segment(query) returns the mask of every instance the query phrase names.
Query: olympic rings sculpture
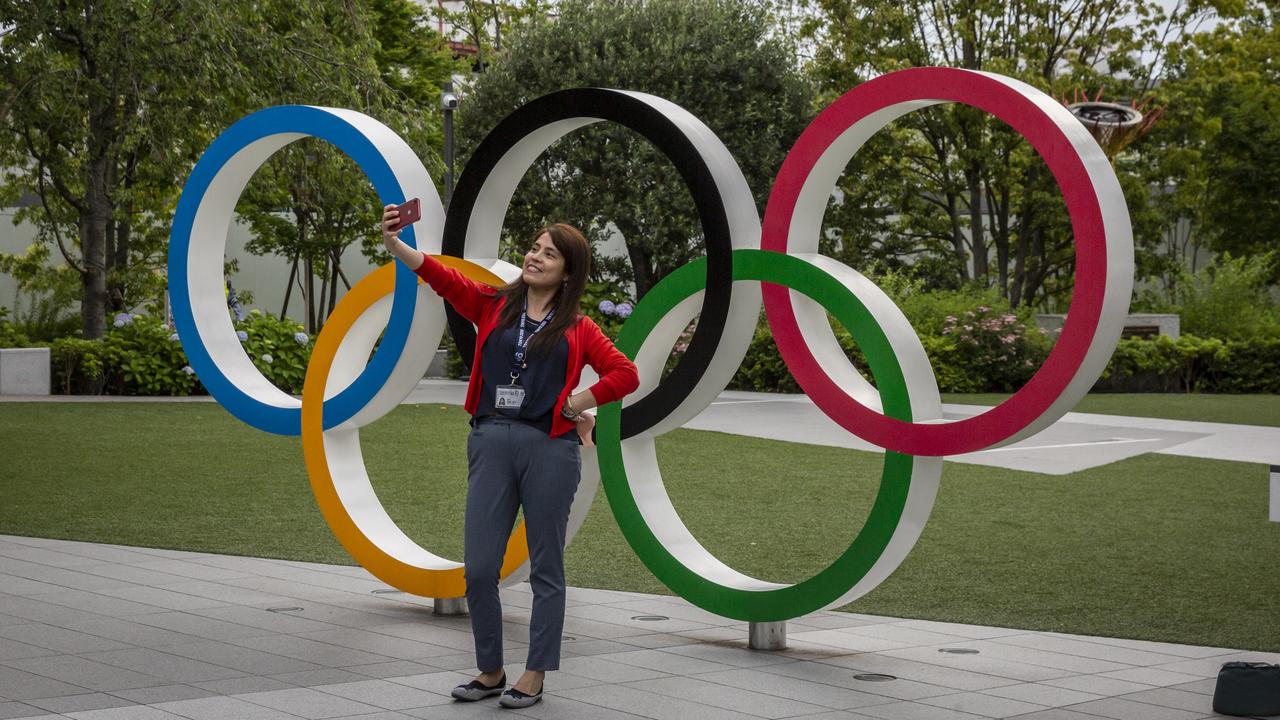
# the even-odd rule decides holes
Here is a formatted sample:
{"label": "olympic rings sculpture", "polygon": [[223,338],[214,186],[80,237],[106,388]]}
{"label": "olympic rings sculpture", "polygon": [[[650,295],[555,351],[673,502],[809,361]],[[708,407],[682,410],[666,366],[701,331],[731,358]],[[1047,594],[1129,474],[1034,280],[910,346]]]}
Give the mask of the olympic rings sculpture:
{"label": "olympic rings sculpture", "polygon": [[[443,599],[465,594],[462,565],[423,549],[396,526],[376,497],[364,466],[358,429],[388,413],[415,388],[448,324],[464,357],[474,352],[475,331],[403,265],[381,267],[361,280],[343,297],[316,340],[300,401],[272,387],[244,354],[224,306],[221,271],[225,237],[236,201],[253,173],[274,151],[305,135],[325,139],[358,163],[385,204],[422,197],[424,217],[401,238],[481,282],[497,285],[519,276],[520,269],[498,257],[502,219],[521,176],[541,152],[562,136],[591,123],[610,120],[638,132],[672,160],[693,196],[706,242],[706,255],[666,276],[636,305],[617,342],[640,370],[641,386],[631,397],[599,408],[596,449],[583,447],[582,480],[570,514],[567,543],[579,529],[600,483],[626,539],[648,568],[673,591],[708,611],[738,620],[777,621],[844,604],[872,590],[899,566],[917,540],[934,504],[944,457],[1010,443],[1044,429],[1074,406],[1101,373],[1120,335],[1134,279],[1131,228],[1120,187],[1107,158],[1079,121],[1052,98],[1017,80],[988,73],[948,68],[917,68],[891,73],[855,87],[822,111],[802,134],[780,168],[762,223],[743,175],[726,148],[701,121],[671,102],[639,92],[592,88],[564,90],[533,100],[502,120],[479,146],[462,174],[447,216],[426,170],[407,145],[386,126],[355,111],[305,106],[273,107],[254,113],[222,132],[196,164],[179,201],[171,235],[169,274],[175,324],[192,367],[211,394],[243,422],[272,433],[301,434],[310,481],[322,513],[344,548],[376,577],[406,592]],[[890,298],[858,272],[817,252],[823,212],[839,175],[867,138],[907,112],[948,101],[967,104],[992,114],[1024,136],[1043,158],[1063,192],[1075,237],[1076,275],[1070,315],[1052,352],[1027,385],[1002,404],[982,414],[955,422],[943,421],[936,380],[918,337]],[[659,475],[654,438],[689,421],[708,406],[733,377],[753,336],[762,303],[784,362],[816,405],[848,431],[886,449],[880,488],[868,518],[848,548],[830,566],[797,585],[772,583],[739,573],[704,549],[679,518]],[[500,582],[507,586],[527,577],[529,559],[522,525],[509,540]],[[832,333],[827,311],[848,328],[868,359],[874,385],[853,368]],[[687,350],[667,378],[661,372],[676,338],[696,314],[700,320]]]}

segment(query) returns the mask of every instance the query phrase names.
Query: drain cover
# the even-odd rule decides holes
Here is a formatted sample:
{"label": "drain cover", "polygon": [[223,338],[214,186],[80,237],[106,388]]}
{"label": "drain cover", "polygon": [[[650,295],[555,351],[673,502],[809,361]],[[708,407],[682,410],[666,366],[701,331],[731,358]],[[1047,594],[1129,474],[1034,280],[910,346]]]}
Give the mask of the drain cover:
{"label": "drain cover", "polygon": [[853,676],[856,680],[872,682],[879,682],[892,681],[897,679],[896,677],[891,675],[878,673],[866,673],[864,674],[858,674]]}
{"label": "drain cover", "polygon": [[564,642],[574,642],[578,639],[573,636],[563,635],[561,640]]}
{"label": "drain cover", "polygon": [[963,655],[968,654],[979,654],[979,650],[968,648],[943,648],[938,651],[943,653]]}
{"label": "drain cover", "polygon": [[268,608],[267,611],[272,612],[288,612],[301,611],[304,609],[301,607],[279,607],[275,608]]}
{"label": "drain cover", "polygon": [[632,616],[631,619],[639,621],[664,621],[669,619],[669,617],[660,615],[640,615],[636,616]]}
{"label": "drain cover", "polygon": [[381,589],[376,589],[371,591],[372,594],[401,594],[404,592],[398,589],[386,588]]}

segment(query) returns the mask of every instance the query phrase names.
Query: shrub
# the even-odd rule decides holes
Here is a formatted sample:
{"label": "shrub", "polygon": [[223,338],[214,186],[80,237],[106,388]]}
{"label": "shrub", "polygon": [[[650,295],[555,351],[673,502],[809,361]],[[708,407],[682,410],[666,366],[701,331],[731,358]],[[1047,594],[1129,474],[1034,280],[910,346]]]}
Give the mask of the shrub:
{"label": "shrub", "polygon": [[9,312],[8,308],[0,308],[0,348],[21,348],[29,346],[31,342],[29,337],[14,323],[8,320]]}
{"label": "shrub", "polygon": [[1261,338],[1245,341],[1204,338],[1184,334],[1176,340],[1163,336],[1150,339],[1126,339],[1120,341],[1099,385],[1101,389],[1128,391],[1139,390],[1170,392],[1246,393],[1280,393],[1280,338]]}

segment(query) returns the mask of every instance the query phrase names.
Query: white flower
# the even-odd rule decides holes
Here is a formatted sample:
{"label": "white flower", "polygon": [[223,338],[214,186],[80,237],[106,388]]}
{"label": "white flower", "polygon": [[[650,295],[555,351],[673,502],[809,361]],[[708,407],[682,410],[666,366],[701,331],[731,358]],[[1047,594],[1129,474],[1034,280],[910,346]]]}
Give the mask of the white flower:
{"label": "white flower", "polygon": [[194,371],[192,367],[188,365],[184,365],[181,371],[188,375],[194,375]]}
{"label": "white flower", "polygon": [[168,338],[170,341],[177,342],[179,341],[179,337],[178,333],[174,332]]}
{"label": "white flower", "polygon": [[309,339],[308,335],[304,332],[298,332],[294,334],[295,341],[300,345],[306,345],[309,343]]}
{"label": "white flower", "polygon": [[270,364],[273,362],[273,357],[269,354],[264,354],[260,357],[265,363]]}

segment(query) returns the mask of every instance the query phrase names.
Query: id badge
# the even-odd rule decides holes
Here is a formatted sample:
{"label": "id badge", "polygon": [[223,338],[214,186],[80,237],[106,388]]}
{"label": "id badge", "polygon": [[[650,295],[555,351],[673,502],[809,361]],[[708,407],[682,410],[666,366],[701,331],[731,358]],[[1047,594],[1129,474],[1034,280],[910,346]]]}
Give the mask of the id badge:
{"label": "id badge", "polygon": [[502,385],[496,386],[495,403],[495,408],[500,409],[506,409],[519,410],[522,404],[525,394],[523,387],[513,384],[511,385]]}

